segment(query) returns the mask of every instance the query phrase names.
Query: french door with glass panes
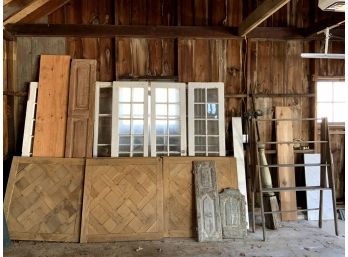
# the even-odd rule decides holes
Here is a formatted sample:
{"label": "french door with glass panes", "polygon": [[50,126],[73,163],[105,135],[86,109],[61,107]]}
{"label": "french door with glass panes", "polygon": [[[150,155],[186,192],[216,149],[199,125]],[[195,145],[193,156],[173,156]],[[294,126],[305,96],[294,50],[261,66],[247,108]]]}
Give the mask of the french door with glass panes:
{"label": "french door with glass panes", "polygon": [[151,82],[151,156],[186,156],[186,83],[162,82]]}
{"label": "french door with glass panes", "polygon": [[113,106],[112,123],[111,156],[113,157],[123,157],[148,156],[148,91],[149,82],[113,82],[113,101],[112,99]]}
{"label": "french door with glass panes", "polygon": [[225,139],[224,116],[224,83],[189,82],[188,85],[188,150],[190,156],[225,156]]}

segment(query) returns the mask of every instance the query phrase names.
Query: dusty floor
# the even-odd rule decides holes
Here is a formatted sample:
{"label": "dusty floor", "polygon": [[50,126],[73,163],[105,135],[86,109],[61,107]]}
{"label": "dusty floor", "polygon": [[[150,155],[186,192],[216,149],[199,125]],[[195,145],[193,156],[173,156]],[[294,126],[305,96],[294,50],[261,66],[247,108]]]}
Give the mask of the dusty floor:
{"label": "dusty floor", "polygon": [[106,257],[157,256],[161,257],[178,256],[195,256],[206,257],[211,256],[236,257],[242,256],[259,257],[264,256],[281,257],[286,256],[301,257],[312,257],[316,256],[329,257],[344,256],[345,249],[344,244],[345,239],[344,234],[344,222],[339,219],[340,236],[336,237],[333,233],[333,229],[332,222],[325,222],[323,229],[319,229],[316,222],[300,221],[283,223],[281,228],[276,231],[267,230],[268,241],[262,242],[262,229],[258,226],[256,233],[248,233],[246,240],[224,240],[223,242],[205,243],[199,243],[192,239],[167,239],[160,241],[148,241],[128,242],[106,243],[91,243],[87,244],[69,243],[27,242],[13,242],[11,247],[5,250],[4,256],[9,257],[90,257]]}

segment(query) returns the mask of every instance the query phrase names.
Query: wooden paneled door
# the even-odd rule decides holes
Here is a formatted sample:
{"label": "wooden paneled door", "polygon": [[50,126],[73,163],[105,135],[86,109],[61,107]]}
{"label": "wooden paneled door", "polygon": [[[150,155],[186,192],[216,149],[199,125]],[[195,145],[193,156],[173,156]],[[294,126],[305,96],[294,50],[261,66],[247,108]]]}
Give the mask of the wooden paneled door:
{"label": "wooden paneled door", "polygon": [[4,210],[9,230],[11,240],[28,240],[51,241],[79,242],[82,200],[83,179],[85,164],[85,160],[76,158],[72,159],[64,158],[17,157],[14,156],[12,164],[5,197],[4,204]]}
{"label": "wooden paneled door", "polygon": [[78,59],[73,59],[71,63],[70,81],[68,114],[66,138],[65,153],[65,157],[92,157],[93,143],[93,132],[95,91],[96,83],[96,60]]}
{"label": "wooden paneled door", "polygon": [[162,163],[160,158],[120,158],[112,159],[91,159],[87,160],[86,169],[81,235],[81,242],[100,242],[130,240],[153,240],[163,238],[163,200]]}

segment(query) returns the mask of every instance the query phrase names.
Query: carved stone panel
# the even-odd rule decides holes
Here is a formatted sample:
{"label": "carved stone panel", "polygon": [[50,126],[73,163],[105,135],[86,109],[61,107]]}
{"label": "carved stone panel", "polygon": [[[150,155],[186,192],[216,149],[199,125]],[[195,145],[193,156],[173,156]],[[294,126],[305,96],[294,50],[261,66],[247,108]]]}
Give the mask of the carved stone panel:
{"label": "carved stone panel", "polygon": [[216,174],[214,161],[194,161],[195,188],[196,200],[197,219],[198,229],[198,242],[207,241],[218,241],[222,239],[221,222],[219,206],[219,199],[217,191]]}
{"label": "carved stone panel", "polygon": [[237,190],[228,188],[223,190],[220,194],[220,207],[221,219],[223,238],[245,238],[247,233],[247,224],[245,216],[245,197]]}

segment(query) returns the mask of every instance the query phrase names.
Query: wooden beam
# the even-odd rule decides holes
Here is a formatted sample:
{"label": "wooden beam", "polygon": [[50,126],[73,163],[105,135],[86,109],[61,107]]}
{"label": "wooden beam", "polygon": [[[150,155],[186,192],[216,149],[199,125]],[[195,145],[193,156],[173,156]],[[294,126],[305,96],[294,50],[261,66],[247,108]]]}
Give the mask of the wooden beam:
{"label": "wooden beam", "polygon": [[307,37],[315,36],[317,32],[319,32],[327,28],[338,24],[344,21],[345,21],[345,14],[343,13],[337,13],[335,16],[328,19],[325,19],[316,23],[313,25],[307,28],[304,33],[304,36]]}
{"label": "wooden beam", "polygon": [[28,23],[36,20],[44,16],[48,15],[67,3],[70,0],[37,0],[33,1],[28,5],[24,8],[14,14],[4,21],[4,25],[12,23]]}
{"label": "wooden beam", "polygon": [[[161,26],[115,25],[98,25],[76,24],[5,24],[5,30],[16,36],[52,37],[60,36],[67,37],[106,37],[110,38],[117,37],[157,38],[199,38],[222,39],[243,39],[237,33],[237,28],[233,27],[215,26]],[[291,39],[303,39],[302,30],[298,29],[283,27],[261,27],[248,34],[248,38],[262,38],[286,40]]]}
{"label": "wooden beam", "polygon": [[262,4],[257,7],[245,20],[243,20],[239,27],[239,35],[243,37],[265,20],[274,13],[290,1],[291,0],[265,0]]}
{"label": "wooden beam", "polygon": [[12,2],[13,1],[15,0],[4,0],[3,2],[3,6],[4,6]]}

